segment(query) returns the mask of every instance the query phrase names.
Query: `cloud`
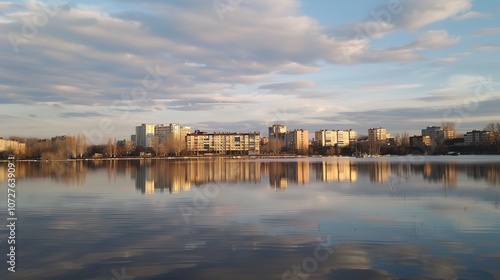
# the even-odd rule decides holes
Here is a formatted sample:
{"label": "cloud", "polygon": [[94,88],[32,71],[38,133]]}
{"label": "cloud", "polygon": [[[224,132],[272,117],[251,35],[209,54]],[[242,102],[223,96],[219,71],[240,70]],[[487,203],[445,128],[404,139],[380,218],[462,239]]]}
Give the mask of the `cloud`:
{"label": "cloud", "polygon": [[450,18],[462,12],[469,10],[472,6],[472,0],[457,0],[453,1],[443,0],[421,0],[419,1],[405,0],[401,1],[403,8],[402,12],[394,16],[394,23],[396,26],[409,31],[415,31],[430,24]]}
{"label": "cloud", "polygon": [[446,57],[448,58],[444,58],[434,59],[432,62],[435,64],[446,63],[450,63],[458,61],[458,58],[454,57]]}
{"label": "cloud", "polygon": [[486,28],[477,30],[472,33],[472,34],[476,36],[489,35],[493,35],[499,33],[500,33],[500,27],[495,27],[497,28]]}
{"label": "cloud", "polygon": [[459,20],[459,21],[477,18],[482,19],[490,19],[492,15],[488,13],[484,13],[475,11],[470,11],[463,14],[454,16],[453,19],[455,20]]}
{"label": "cloud", "polygon": [[359,88],[359,90],[366,91],[388,91],[404,89],[409,89],[422,87],[422,85],[420,84],[400,84],[396,85],[370,85],[364,86]]}
{"label": "cloud", "polygon": [[419,34],[416,40],[405,47],[412,48],[438,49],[445,48],[455,44],[461,39],[458,37],[450,37],[447,31],[443,30],[432,30],[421,34]]}
{"label": "cloud", "polygon": [[357,46],[353,46],[350,48],[343,48],[349,52],[349,57],[352,62],[364,62],[375,63],[397,61],[416,61],[424,59],[420,51],[423,50],[433,50],[445,48],[456,44],[461,39],[458,37],[451,37],[446,30],[432,30],[419,34],[413,42],[399,47],[395,47],[378,50],[369,49],[368,46],[369,42],[366,40]]}
{"label": "cloud", "polygon": [[484,51],[495,51],[500,49],[500,44],[483,44],[479,45],[474,45],[473,48],[477,50]]}
{"label": "cloud", "polygon": [[[451,121],[456,122],[459,130],[467,130],[482,127],[491,120],[497,118],[498,106],[500,106],[500,99],[481,100],[471,105],[471,100],[470,95],[455,94],[454,102],[449,99],[454,96],[449,94],[439,95],[436,94],[425,97],[417,97],[413,100],[415,104],[423,104],[418,107],[404,107],[388,109],[380,109],[361,111],[351,111],[341,112],[337,115],[329,117],[320,117],[318,118],[333,124],[342,119],[355,120],[357,124],[352,127],[356,129],[365,129],[369,126],[381,126],[393,131],[418,131],[424,124],[439,124],[443,121]],[[311,126],[315,128],[319,126]],[[424,103],[419,102],[424,100]]]}
{"label": "cloud", "polygon": [[106,116],[106,115],[96,112],[86,111],[88,112],[68,112],[60,113],[59,116],[65,118],[86,118],[99,117]]}
{"label": "cloud", "polygon": [[311,88],[315,87],[315,83],[312,81],[296,81],[298,82],[293,82],[277,83],[264,85],[259,87],[259,89],[270,90],[287,90],[285,91],[292,90],[297,90],[305,88]]}

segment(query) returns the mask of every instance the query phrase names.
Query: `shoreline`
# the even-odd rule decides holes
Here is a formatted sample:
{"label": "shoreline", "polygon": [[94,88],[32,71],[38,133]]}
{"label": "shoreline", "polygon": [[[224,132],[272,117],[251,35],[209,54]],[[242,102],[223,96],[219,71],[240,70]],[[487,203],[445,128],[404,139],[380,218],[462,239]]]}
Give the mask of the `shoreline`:
{"label": "shoreline", "polygon": [[[92,158],[74,159],[52,160],[43,161],[39,159],[15,159],[16,162],[35,162],[39,163],[46,162],[46,163],[53,162],[68,162],[91,161],[103,161],[148,160],[196,160],[219,159],[243,159],[248,160],[271,159],[291,159],[298,158],[296,159],[313,158],[346,158],[355,159],[360,158],[355,156],[316,156],[294,155],[248,155],[238,156],[216,155],[211,155],[209,156],[189,156],[167,157],[130,157],[108,158]],[[453,155],[382,155],[378,156],[359,157],[366,159],[378,159],[402,157],[422,156],[427,157],[452,157],[456,158],[457,156]],[[477,156],[500,156],[495,154],[479,155],[459,155],[458,157]],[[0,163],[7,163],[13,160],[1,159]]]}
{"label": "shoreline", "polygon": [[[225,159],[276,159],[299,158],[307,158],[311,156],[293,155],[278,155],[274,156],[270,155],[253,155],[251,156],[247,155],[237,156],[215,155],[210,156],[188,156],[166,157],[128,157],[106,158],[91,158],[73,159],[51,160],[42,161],[41,159],[15,159],[16,162],[65,162],[88,161],[104,161],[127,160],[182,160],[205,159],[216,159],[220,158]],[[1,159],[0,162],[9,162],[12,160],[5,159]]]}

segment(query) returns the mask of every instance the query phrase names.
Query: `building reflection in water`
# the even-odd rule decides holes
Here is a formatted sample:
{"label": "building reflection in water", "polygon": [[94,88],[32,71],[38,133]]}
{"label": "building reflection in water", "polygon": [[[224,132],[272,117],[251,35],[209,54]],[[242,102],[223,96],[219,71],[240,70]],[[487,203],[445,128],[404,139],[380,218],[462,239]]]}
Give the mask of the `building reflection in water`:
{"label": "building reflection in water", "polygon": [[335,162],[319,162],[314,164],[316,171],[316,178],[318,181],[331,182],[356,182],[358,178],[358,170],[357,166],[354,162],[348,161],[337,161]]}
{"label": "building reflection in water", "polygon": [[457,166],[455,163],[435,164],[427,162],[423,165],[422,171],[424,179],[426,179],[430,182],[442,182],[444,187],[456,187],[457,183]]}
{"label": "building reflection in water", "polygon": [[302,185],[310,183],[310,165],[308,161],[299,161],[297,162],[263,162],[262,164],[264,173],[269,176],[269,183],[271,188],[278,189],[286,189],[289,184]]}
{"label": "building reflection in water", "polygon": [[[420,175],[429,182],[441,182],[444,187],[457,187],[458,178],[461,174],[477,181],[481,180],[492,186],[500,186],[500,163],[425,162],[418,164],[411,164],[407,162],[342,160],[334,161],[322,161],[310,162],[306,160],[279,162],[275,161],[231,160],[219,158],[213,159],[187,160],[154,160],[150,159],[136,160],[115,160],[48,162],[16,162],[16,178],[20,181],[26,178],[36,178],[40,177],[49,178],[65,185],[83,185],[88,174],[101,170],[106,169],[109,182],[114,181],[119,177],[135,179],[135,187],[145,194],[152,194],[158,192],[168,192],[173,194],[190,190],[193,185],[198,186],[209,183],[233,183],[242,182],[261,183],[261,176],[268,176],[270,187],[277,189],[285,189],[293,185],[302,185],[310,183],[310,169],[313,169],[315,181],[332,182],[355,182],[361,177],[368,177],[372,183],[387,183],[392,175],[401,178],[408,178],[412,175]],[[0,163],[0,182],[7,182],[7,163]]]}
{"label": "building reflection in water", "polygon": [[375,161],[371,162],[354,162],[354,164],[357,168],[358,174],[360,176],[369,176],[370,182],[383,184],[388,182],[390,177],[392,173],[392,167],[396,172],[400,172],[400,168],[396,165],[391,166],[391,164],[387,161]]}
{"label": "building reflection in water", "polygon": [[[88,163],[83,161],[66,161],[44,162],[17,161],[15,164],[15,171],[16,181],[19,182],[27,178],[50,178],[56,182],[61,183],[68,186],[73,185],[79,186],[84,184],[87,176]],[[8,168],[7,163],[0,163],[0,182],[7,182]]]}
{"label": "building reflection in water", "polygon": [[135,178],[136,188],[145,194],[152,194],[156,191],[163,192],[167,190],[170,193],[174,194],[191,189],[191,184],[198,186],[209,183],[221,183],[252,182],[256,183],[261,181],[260,163],[253,161],[235,161],[219,159],[211,160],[183,161],[153,160],[139,160],[136,167],[137,171],[133,176]]}

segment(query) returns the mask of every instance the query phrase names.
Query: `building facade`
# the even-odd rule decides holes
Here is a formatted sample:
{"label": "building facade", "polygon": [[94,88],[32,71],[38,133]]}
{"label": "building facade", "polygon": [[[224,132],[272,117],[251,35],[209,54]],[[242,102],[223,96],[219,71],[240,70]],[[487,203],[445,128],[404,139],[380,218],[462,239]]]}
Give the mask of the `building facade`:
{"label": "building facade", "polygon": [[158,138],[160,143],[162,143],[169,140],[178,140],[184,142],[185,140],[186,135],[190,133],[192,129],[188,126],[179,126],[181,125],[171,123],[167,125],[163,124],[159,125],[156,125],[155,130],[155,134]]}
{"label": "building facade", "polygon": [[304,150],[308,150],[309,146],[308,133],[308,131],[303,129],[297,129],[295,130],[286,132],[285,137],[285,146],[287,150],[298,151]]}
{"label": "building facade", "polygon": [[465,145],[485,145],[492,144],[496,141],[494,141],[494,133],[490,131],[486,131],[474,130],[470,132],[467,132],[464,136],[464,141]]}
{"label": "building facade", "polygon": [[430,136],[414,135],[416,136],[409,137],[410,146],[430,146],[432,143]]}
{"label": "building facade", "polygon": [[270,139],[279,139],[283,140],[284,136],[286,133],[286,126],[282,124],[275,124],[269,128],[268,132],[269,130],[268,137]]}
{"label": "building facade", "polygon": [[24,143],[20,143],[17,141],[11,140],[7,140],[0,138],[0,152],[7,152],[12,153],[15,155],[24,155],[26,152],[26,144]]}
{"label": "building facade", "polygon": [[353,130],[321,130],[315,132],[315,141],[317,146],[327,147],[330,146],[336,146],[336,145],[341,147],[346,146],[357,141],[357,132]]}
{"label": "building facade", "polygon": [[155,134],[155,129],[156,125],[152,124],[143,124],[140,126],[136,126],[135,142],[136,146],[149,147],[151,147],[151,141]]}
{"label": "building facade", "polygon": [[209,153],[213,154],[236,155],[256,155],[260,153],[260,132],[244,133],[208,133],[197,131],[196,132],[187,134],[186,139],[186,145],[188,153],[197,154],[205,154]]}
{"label": "building facade", "polygon": [[438,126],[428,126],[427,128],[423,129],[422,130],[422,136],[429,136],[432,141],[437,144],[443,143],[445,139],[445,135],[443,130]]}
{"label": "building facade", "polygon": [[390,137],[387,132],[385,128],[379,127],[377,128],[369,128],[368,131],[368,141],[372,142],[385,141]]}
{"label": "building facade", "polygon": [[451,139],[455,139],[455,136],[456,132],[454,128],[443,128],[444,138],[446,140]]}
{"label": "building facade", "polygon": [[315,139],[316,145],[324,147],[331,146],[335,146],[337,143],[337,135],[336,131],[332,130],[321,130],[315,132]]}

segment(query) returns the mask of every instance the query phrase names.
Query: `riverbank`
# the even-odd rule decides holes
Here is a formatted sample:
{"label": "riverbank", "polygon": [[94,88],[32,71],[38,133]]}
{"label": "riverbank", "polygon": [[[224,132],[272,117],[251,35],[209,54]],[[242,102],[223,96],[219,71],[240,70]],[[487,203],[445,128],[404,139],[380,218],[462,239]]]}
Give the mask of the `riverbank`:
{"label": "riverbank", "polygon": [[[240,156],[230,155],[232,156],[224,155],[203,155],[201,156],[189,156],[167,157],[130,157],[102,158],[91,158],[73,159],[53,160],[49,160],[43,161],[39,159],[15,159],[15,161],[20,162],[62,162],[85,161],[105,161],[128,160],[193,160],[202,159],[202,160],[219,158],[226,159],[276,159],[299,158],[306,158],[309,156],[297,155],[244,155]],[[8,162],[12,160],[0,160],[0,162]]]}

